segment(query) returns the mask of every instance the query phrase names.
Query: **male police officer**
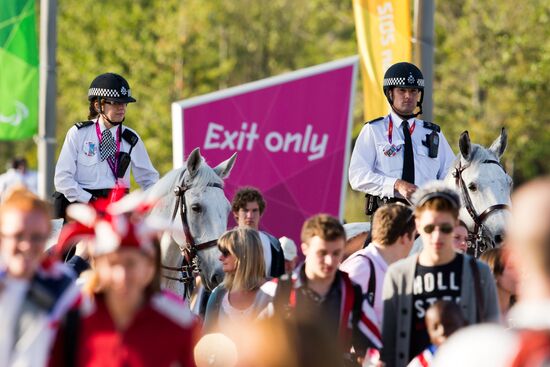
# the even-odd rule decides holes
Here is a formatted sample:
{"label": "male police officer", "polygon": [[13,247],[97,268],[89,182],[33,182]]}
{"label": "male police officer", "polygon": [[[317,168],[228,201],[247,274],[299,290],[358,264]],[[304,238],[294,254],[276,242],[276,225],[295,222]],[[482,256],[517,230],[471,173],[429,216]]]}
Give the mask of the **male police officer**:
{"label": "male police officer", "polygon": [[415,118],[422,113],[422,104],[424,89],[424,81],[422,73],[414,64],[401,62],[391,66],[385,73],[383,89],[391,108],[390,114],[371,121],[364,126],[357,140],[353,151],[349,168],[349,179],[352,189],[367,193],[367,214],[373,214],[377,207],[388,202],[402,201],[406,203],[417,187],[431,180],[444,178],[454,159],[454,155],[447,141],[436,124]]}
{"label": "male police officer", "polygon": [[54,182],[57,191],[54,195],[55,217],[64,218],[66,206],[72,202],[86,203],[100,197],[107,197],[113,188],[121,188],[127,191],[130,185],[130,165],[137,183],[145,190],[159,180],[159,175],[152,164],[142,141],[134,130],[122,125],[125,118],[127,103],[137,102],[131,95],[131,91],[127,82],[122,76],[112,73],[104,73],[93,79],[88,92],[89,108],[89,121],[78,122],[68,131],[56,166]]}

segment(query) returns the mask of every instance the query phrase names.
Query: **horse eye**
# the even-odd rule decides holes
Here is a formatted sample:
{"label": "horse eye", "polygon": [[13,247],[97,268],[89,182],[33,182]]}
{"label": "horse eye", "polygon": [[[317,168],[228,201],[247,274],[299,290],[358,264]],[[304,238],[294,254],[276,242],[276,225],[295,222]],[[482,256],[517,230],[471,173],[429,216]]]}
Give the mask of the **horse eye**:
{"label": "horse eye", "polygon": [[477,190],[477,185],[474,183],[470,183],[468,186],[468,188],[469,190],[474,192],[475,191]]}
{"label": "horse eye", "polygon": [[191,206],[191,210],[196,213],[201,213],[202,211],[202,206],[199,204],[192,204]]}

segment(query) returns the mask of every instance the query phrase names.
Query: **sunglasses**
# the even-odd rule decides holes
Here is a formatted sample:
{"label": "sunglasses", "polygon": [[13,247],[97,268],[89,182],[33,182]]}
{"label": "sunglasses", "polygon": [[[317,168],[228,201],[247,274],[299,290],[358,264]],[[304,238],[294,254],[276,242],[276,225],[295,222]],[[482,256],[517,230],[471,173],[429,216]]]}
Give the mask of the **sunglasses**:
{"label": "sunglasses", "polygon": [[218,249],[221,253],[223,257],[227,257],[231,255],[230,251],[226,248],[222,247],[218,245]]}
{"label": "sunglasses", "polygon": [[428,234],[431,234],[435,229],[437,227],[439,228],[440,232],[447,234],[451,234],[454,230],[454,226],[452,224],[448,223],[444,223],[437,225],[433,224],[429,224],[425,226],[424,225],[423,231]]}

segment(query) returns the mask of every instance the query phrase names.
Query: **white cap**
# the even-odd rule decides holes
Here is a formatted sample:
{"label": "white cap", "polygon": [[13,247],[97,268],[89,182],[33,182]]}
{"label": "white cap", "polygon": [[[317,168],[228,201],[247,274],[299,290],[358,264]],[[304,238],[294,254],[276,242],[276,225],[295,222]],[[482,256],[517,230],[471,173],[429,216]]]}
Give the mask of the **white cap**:
{"label": "white cap", "polygon": [[281,246],[283,250],[285,260],[290,261],[297,257],[297,247],[294,241],[291,239],[287,237],[284,236],[279,239]]}
{"label": "white cap", "polygon": [[346,241],[349,241],[355,237],[358,236],[363,233],[370,232],[371,228],[371,223],[369,222],[354,222],[352,223],[347,223],[343,225],[346,233]]}

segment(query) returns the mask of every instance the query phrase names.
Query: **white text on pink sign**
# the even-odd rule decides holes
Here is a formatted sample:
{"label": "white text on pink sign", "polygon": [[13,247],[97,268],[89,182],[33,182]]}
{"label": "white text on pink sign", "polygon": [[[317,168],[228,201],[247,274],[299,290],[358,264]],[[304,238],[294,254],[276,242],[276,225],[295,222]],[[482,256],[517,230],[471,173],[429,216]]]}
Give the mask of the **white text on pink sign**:
{"label": "white text on pink sign", "polygon": [[[328,142],[328,134],[318,134],[313,132],[313,125],[307,124],[303,133],[299,132],[294,133],[290,132],[283,133],[275,131],[268,132],[261,140],[267,150],[273,153],[284,152],[292,152],[296,153],[307,154],[308,161],[312,161],[324,157]],[[257,131],[257,123],[253,122],[249,125],[247,122],[243,122],[240,130],[232,131],[227,129],[223,126],[214,122],[209,122],[207,131],[203,147],[206,149],[214,149],[240,151],[244,150],[251,151],[254,147],[255,141],[261,138]]]}

